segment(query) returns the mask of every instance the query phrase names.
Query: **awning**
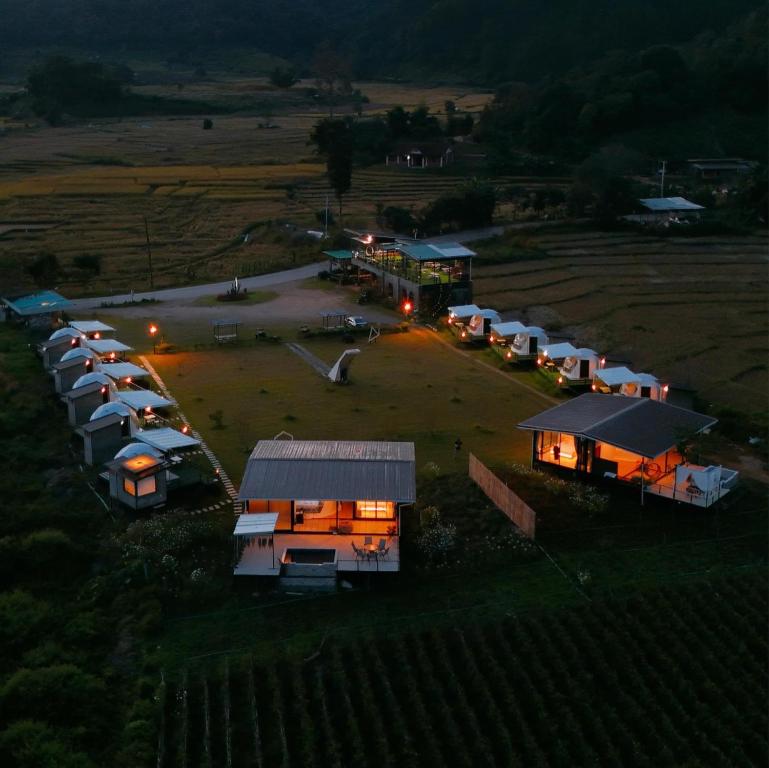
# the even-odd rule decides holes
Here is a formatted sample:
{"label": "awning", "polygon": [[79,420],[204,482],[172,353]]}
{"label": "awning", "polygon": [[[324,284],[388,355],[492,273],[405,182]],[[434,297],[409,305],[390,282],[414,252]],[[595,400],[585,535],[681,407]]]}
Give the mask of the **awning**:
{"label": "awning", "polygon": [[525,325],[517,321],[510,321],[512,322],[496,323],[491,324],[490,328],[492,333],[498,337],[503,338],[514,336],[521,332],[525,331],[526,327]]}
{"label": "awning", "polygon": [[608,386],[613,386],[628,383],[634,383],[639,381],[639,375],[633,372],[626,367],[607,368],[596,372],[595,377]]}
{"label": "awning", "polygon": [[147,370],[129,362],[118,362],[114,363],[103,363],[100,370],[115,380],[129,378],[139,378],[146,377],[150,375]]}
{"label": "awning", "polygon": [[199,445],[200,441],[175,429],[165,427],[156,429],[140,430],[134,436],[135,439],[145,443],[162,451],[165,452],[181,448],[193,447]]}
{"label": "awning", "polygon": [[268,535],[274,533],[278,517],[278,513],[254,513],[239,515],[233,534],[235,536],[245,536]]}
{"label": "awning", "polygon": [[82,333],[112,332],[116,329],[98,320],[76,320],[70,322],[69,326],[77,330]]}
{"label": "awning", "polygon": [[138,389],[140,390],[122,390],[118,391],[117,395],[120,400],[135,410],[139,411],[148,407],[153,408],[158,408],[167,407],[175,405],[174,401],[167,399],[150,390]]}
{"label": "awning", "polygon": [[100,355],[105,355],[111,352],[124,352],[131,351],[133,348],[115,339],[90,339],[85,342],[88,347]]}
{"label": "awning", "polygon": [[42,314],[47,314],[69,308],[72,303],[55,291],[43,291],[38,293],[25,296],[13,299],[3,298],[2,300],[12,311],[21,316],[32,316]]}

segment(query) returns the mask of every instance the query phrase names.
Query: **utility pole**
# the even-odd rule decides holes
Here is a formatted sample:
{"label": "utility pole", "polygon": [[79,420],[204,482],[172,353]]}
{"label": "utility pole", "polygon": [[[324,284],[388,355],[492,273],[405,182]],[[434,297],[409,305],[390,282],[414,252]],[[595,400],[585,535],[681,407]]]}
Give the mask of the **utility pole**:
{"label": "utility pole", "polygon": [[147,251],[149,272],[150,288],[151,290],[154,289],[153,266],[152,263],[152,256],[150,240],[147,217],[144,215],[144,221],[146,244]]}
{"label": "utility pole", "polygon": [[662,160],[661,163],[660,177],[661,175],[660,184],[660,197],[664,197],[664,188],[666,168],[666,160]]}
{"label": "utility pole", "polygon": [[328,222],[329,204],[329,200],[328,195],[326,195],[325,202],[325,212],[324,235],[325,239],[328,235]]}

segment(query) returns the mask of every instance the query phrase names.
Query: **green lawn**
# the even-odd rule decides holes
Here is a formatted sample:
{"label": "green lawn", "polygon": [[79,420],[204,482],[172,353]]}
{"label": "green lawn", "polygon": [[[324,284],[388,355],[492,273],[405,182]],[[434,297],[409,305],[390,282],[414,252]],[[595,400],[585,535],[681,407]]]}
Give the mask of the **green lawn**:
{"label": "green lawn", "polygon": [[[413,330],[404,334],[383,335],[375,344],[367,344],[364,336],[355,343],[363,352],[352,364],[349,384],[341,387],[324,380],[307,363],[281,344],[266,343],[237,348],[233,347],[153,357],[153,363],[192,423],[199,429],[237,485],[243,471],[247,454],[258,439],[270,438],[284,429],[300,439],[404,440],[416,442],[418,468],[435,461],[444,472],[465,468],[467,450],[492,463],[527,462],[530,438],[515,429],[516,422],[547,407],[549,402],[535,392],[517,387],[514,382],[446,349],[429,331]],[[350,345],[335,339],[311,339],[300,342],[329,365]],[[225,429],[213,430],[209,414],[220,409],[224,412]],[[460,458],[454,455],[453,443],[460,436],[464,447]]]}

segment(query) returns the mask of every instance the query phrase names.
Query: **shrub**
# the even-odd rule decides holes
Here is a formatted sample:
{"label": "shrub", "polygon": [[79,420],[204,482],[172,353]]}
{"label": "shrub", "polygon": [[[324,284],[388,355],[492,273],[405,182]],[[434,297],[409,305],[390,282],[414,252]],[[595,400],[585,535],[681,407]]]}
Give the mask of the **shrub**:
{"label": "shrub", "polygon": [[213,121],[209,118],[205,118],[202,124],[202,128],[205,130],[211,130],[213,127]]}

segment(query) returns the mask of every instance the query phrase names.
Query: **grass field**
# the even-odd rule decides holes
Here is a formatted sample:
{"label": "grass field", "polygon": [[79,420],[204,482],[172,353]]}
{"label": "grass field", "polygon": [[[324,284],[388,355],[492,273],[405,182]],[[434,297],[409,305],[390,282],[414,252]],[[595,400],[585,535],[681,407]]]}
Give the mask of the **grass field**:
{"label": "grass field", "polygon": [[[433,461],[446,471],[467,458],[464,450],[460,460],[454,457],[453,442],[460,435],[466,448],[493,462],[525,461],[530,438],[514,429],[516,422],[548,405],[547,399],[517,387],[506,378],[481,369],[442,346],[426,331],[416,330],[403,334],[383,335],[374,345],[367,345],[364,338],[352,345],[333,340],[300,341],[313,353],[331,365],[346,347],[357,346],[363,350],[351,367],[351,385],[338,387],[322,379],[308,364],[285,347],[267,342],[238,349],[210,350],[152,357],[153,364],[235,481],[241,477],[247,456],[257,439],[270,438],[284,429],[300,439],[385,439],[415,441],[419,466]],[[222,408],[226,429],[212,430],[208,414]]]}
{"label": "grass field", "polygon": [[[767,236],[663,238],[631,233],[586,232],[542,233],[526,237],[524,253],[508,263],[492,263],[474,268],[475,300],[482,305],[490,306],[577,340],[618,360],[627,361],[635,370],[650,371],[664,381],[695,389],[703,399],[762,414],[766,407],[768,345],[766,273],[767,265]],[[482,257],[501,261],[521,242],[493,242],[477,247]]]}
{"label": "grass field", "polygon": [[576,608],[515,618],[466,620],[458,625],[392,630],[386,636],[362,629],[324,643],[303,659],[278,649],[274,660],[241,656],[183,670],[173,676],[163,690],[162,737],[158,765],[313,766],[653,766],[765,765],[766,761],[767,595],[766,581],[758,574],[651,591],[628,600],[599,601]]}

